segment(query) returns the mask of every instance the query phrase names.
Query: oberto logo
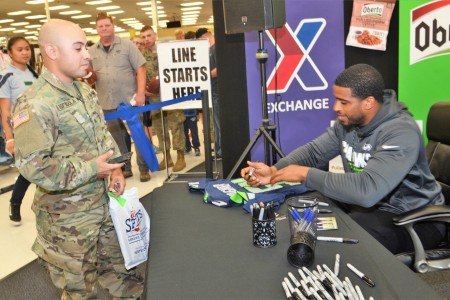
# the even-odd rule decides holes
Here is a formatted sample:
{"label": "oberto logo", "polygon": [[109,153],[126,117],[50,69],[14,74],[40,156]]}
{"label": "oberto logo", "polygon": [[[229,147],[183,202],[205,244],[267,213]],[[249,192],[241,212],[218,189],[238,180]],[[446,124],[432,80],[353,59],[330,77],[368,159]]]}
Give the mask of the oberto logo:
{"label": "oberto logo", "polygon": [[[310,91],[323,90],[327,89],[328,84],[324,77],[309,54],[326,25],[326,20],[322,18],[316,18],[312,19],[303,19],[298,25],[294,33],[288,23],[277,31],[277,40],[278,50],[280,57],[276,63],[276,66],[270,75],[267,81],[267,93],[272,94],[276,92],[283,93],[287,91],[294,79],[298,82],[305,91]],[[271,29],[266,31],[271,41],[275,46],[275,29]],[[303,71],[308,80],[302,76]]]}
{"label": "oberto logo", "polygon": [[439,0],[437,1],[431,2],[418,7],[411,11],[410,42],[410,65],[414,64],[420,61],[438,56],[450,54],[450,21],[448,17],[450,14],[450,1],[446,0]]}

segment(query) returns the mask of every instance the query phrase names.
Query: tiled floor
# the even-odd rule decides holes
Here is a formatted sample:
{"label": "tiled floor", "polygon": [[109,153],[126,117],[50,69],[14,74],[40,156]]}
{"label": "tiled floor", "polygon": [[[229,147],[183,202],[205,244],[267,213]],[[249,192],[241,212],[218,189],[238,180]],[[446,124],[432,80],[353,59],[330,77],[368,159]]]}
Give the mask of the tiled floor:
{"label": "tiled floor", "polygon": [[[35,185],[31,185],[26,194],[21,207],[22,224],[18,227],[11,225],[8,215],[9,213],[9,204],[11,193],[10,191],[0,195],[0,250],[2,254],[0,261],[0,279],[15,271],[36,258],[36,255],[30,250],[36,235],[35,222],[35,218],[31,208],[32,201],[35,189]],[[137,187],[141,197],[149,193],[155,188],[161,186],[171,173],[172,169],[160,171],[151,174],[152,178],[149,182],[143,183],[139,182],[139,171],[138,171],[135,158],[133,156],[132,160],[134,176],[127,179],[127,188]],[[0,167],[0,189],[14,183],[18,173],[15,168],[4,167]],[[198,157],[191,153],[185,155],[187,167],[179,173],[182,173],[196,166],[204,161],[204,157],[203,153]],[[176,160],[176,151],[171,150],[172,159]],[[158,154],[158,160],[162,161],[162,154]]]}

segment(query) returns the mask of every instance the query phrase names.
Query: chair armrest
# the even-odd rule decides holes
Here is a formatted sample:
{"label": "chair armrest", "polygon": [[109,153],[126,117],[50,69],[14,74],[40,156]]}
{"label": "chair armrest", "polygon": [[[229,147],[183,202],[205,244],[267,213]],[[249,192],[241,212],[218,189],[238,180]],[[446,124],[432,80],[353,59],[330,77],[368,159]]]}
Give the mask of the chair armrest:
{"label": "chair armrest", "polygon": [[410,223],[426,220],[435,219],[439,219],[443,218],[450,217],[450,207],[443,205],[432,205],[413,210],[393,217],[393,221],[395,225],[400,226]]}

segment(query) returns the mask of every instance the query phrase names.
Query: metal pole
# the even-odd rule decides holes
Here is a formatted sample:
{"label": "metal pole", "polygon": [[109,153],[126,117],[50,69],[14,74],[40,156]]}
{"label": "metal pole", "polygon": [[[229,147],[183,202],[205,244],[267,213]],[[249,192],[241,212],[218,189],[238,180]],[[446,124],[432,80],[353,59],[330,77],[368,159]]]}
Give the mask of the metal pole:
{"label": "metal pole", "polygon": [[48,0],[45,0],[45,8],[47,21],[50,20],[51,16],[50,18],[50,12],[49,7]]}
{"label": "metal pole", "polygon": [[202,99],[203,121],[204,143],[205,162],[205,166],[206,178],[213,178],[212,165],[211,150],[211,146],[210,123],[210,116],[209,99],[208,90],[202,90]]}
{"label": "metal pole", "polygon": [[[264,47],[264,40],[263,31],[259,31],[259,48],[256,57],[260,64],[260,70],[261,92],[262,114],[262,125],[267,131],[270,120],[268,119],[267,98],[266,75],[266,66],[265,64],[268,58],[268,54],[266,49]],[[265,163],[270,166],[270,146],[268,141],[264,138],[264,151]]]}

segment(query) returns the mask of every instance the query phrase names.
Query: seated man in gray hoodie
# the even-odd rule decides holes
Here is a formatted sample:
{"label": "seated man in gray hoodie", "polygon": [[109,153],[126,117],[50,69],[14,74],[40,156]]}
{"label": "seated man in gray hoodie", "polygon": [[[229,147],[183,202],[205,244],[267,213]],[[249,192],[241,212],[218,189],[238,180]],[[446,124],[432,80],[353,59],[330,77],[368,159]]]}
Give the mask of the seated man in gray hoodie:
{"label": "seated man in gray hoodie", "polygon": [[[389,250],[394,254],[414,249],[408,231],[393,225],[392,216],[424,206],[443,204],[444,200],[441,189],[429,169],[425,152],[424,140],[415,121],[405,107],[398,103],[394,90],[384,90],[384,81],[380,73],[374,68],[365,64],[359,64],[348,68],[338,75],[334,84],[335,103],[333,108],[337,115],[337,119],[333,127],[311,142],[298,148],[274,165],[270,167],[263,163],[248,162],[249,166],[241,170],[241,175],[253,186],[282,181],[303,181],[307,187],[343,204],[351,217]],[[437,223],[419,224],[416,229],[426,248],[434,247],[445,237],[445,225]],[[340,154],[343,161],[345,173],[341,174],[323,171],[329,160]],[[256,168],[252,176],[247,176],[252,168]]]}

